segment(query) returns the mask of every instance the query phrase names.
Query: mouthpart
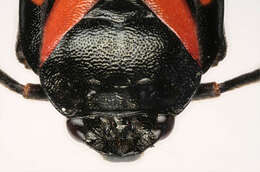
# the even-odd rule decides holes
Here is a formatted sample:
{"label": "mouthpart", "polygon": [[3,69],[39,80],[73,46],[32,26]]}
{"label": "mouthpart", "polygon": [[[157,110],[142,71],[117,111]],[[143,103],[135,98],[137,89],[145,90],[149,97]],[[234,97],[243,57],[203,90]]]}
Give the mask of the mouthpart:
{"label": "mouthpart", "polygon": [[143,152],[148,148],[153,146],[158,140],[165,137],[169,134],[173,127],[174,123],[174,115],[157,114],[146,112],[135,111],[137,112],[123,112],[125,113],[113,112],[106,113],[104,112],[94,113],[83,117],[79,117],[71,118],[67,120],[67,127],[71,135],[78,140],[86,144],[106,157],[114,158],[135,157]]}

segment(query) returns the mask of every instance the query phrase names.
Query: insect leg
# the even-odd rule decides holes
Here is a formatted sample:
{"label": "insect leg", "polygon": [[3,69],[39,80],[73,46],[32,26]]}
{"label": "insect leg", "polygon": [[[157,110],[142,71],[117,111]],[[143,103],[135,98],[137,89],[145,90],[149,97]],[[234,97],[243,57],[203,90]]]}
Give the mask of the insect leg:
{"label": "insect leg", "polygon": [[19,39],[18,42],[16,49],[16,55],[19,62],[23,64],[26,69],[31,69],[31,68],[23,54],[21,50],[20,51],[21,47],[20,48],[21,45],[19,43]]}
{"label": "insect leg", "polygon": [[260,69],[258,69],[252,72],[248,73],[247,73],[232,79],[219,84],[215,82],[208,83],[204,83],[200,85],[196,93],[193,98],[193,100],[198,100],[203,99],[216,97],[220,96],[220,94],[234,89],[237,88],[259,81],[260,81]]}
{"label": "insect leg", "polygon": [[9,76],[4,72],[1,69],[0,72],[0,84],[2,84],[11,90],[15,92],[24,96],[24,98],[30,99],[45,100],[47,99],[47,97],[44,92],[41,86],[42,85],[36,84],[29,84],[23,85],[18,82]]}

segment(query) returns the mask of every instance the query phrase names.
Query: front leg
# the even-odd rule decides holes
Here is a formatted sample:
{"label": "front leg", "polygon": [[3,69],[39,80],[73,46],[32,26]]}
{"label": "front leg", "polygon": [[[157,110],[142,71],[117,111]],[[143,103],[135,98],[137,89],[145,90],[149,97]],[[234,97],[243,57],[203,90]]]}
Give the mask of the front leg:
{"label": "front leg", "polygon": [[40,84],[29,84],[23,85],[18,82],[9,76],[4,72],[1,69],[0,72],[0,83],[2,84],[11,90],[19,94],[23,95],[24,98],[31,99],[43,100],[47,100],[47,97],[42,88]]}
{"label": "front leg", "polygon": [[247,73],[230,80],[224,82],[219,84],[215,82],[201,84],[198,89],[194,97],[193,96],[193,100],[197,100],[209,98],[217,97],[221,95],[221,93],[235,89],[255,82],[260,81],[260,69],[258,69],[252,72],[248,73]]}

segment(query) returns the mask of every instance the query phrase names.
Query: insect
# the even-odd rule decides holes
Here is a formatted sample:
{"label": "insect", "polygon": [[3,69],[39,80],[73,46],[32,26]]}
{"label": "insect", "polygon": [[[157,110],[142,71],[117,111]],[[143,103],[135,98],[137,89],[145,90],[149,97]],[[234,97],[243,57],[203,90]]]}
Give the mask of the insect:
{"label": "insect", "polygon": [[217,97],[222,93],[243,85],[260,80],[260,73],[259,69],[220,84],[214,83],[200,83],[201,76],[225,57],[226,45],[223,26],[224,0],[218,0],[88,0],[20,0],[19,25],[17,48],[17,57],[27,68],[31,68],[40,78],[42,84],[32,84],[22,85],[0,70],[0,83],[29,99],[49,100],[61,114],[68,118],[67,125],[70,132],[74,137],[83,142],[102,154],[108,156],[123,157],[140,154],[159,140],[166,137],[173,128],[175,116],[181,113],[191,100]]}

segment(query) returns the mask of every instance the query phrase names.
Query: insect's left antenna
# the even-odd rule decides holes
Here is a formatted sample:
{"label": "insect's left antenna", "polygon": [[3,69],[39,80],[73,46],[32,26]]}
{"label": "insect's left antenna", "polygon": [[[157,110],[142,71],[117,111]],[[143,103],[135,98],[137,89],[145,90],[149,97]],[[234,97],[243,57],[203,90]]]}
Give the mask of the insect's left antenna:
{"label": "insect's left antenna", "polygon": [[222,93],[233,90],[234,89],[242,87],[252,83],[259,82],[260,80],[260,69],[257,69],[257,70],[250,72],[234,78],[230,80],[220,83],[219,84],[215,82],[207,83],[202,83],[199,87],[196,93],[193,98],[193,100],[198,100],[216,97],[220,96]]}

